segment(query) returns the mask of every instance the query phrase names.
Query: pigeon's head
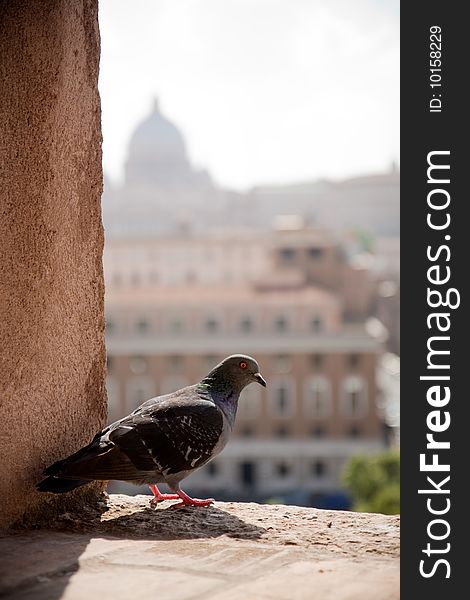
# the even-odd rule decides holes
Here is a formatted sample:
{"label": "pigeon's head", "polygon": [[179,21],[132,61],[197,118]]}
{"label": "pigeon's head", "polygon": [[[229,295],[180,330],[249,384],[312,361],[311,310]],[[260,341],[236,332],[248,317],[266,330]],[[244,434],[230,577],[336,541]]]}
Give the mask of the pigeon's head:
{"label": "pigeon's head", "polygon": [[233,389],[240,391],[250,383],[257,382],[266,388],[266,382],[260,372],[260,367],[256,360],[246,355],[238,354],[227,357],[212,370],[208,377],[213,380],[223,381],[230,384]]}

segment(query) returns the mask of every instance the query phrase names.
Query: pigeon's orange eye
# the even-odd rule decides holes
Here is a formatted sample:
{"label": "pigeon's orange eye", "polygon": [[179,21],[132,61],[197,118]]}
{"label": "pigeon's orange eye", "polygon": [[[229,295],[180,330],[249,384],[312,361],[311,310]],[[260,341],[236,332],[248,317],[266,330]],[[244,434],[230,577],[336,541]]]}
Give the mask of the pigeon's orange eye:
{"label": "pigeon's orange eye", "polygon": [[239,363],[240,368],[242,369],[246,369],[247,367],[247,363],[244,361],[243,361]]}

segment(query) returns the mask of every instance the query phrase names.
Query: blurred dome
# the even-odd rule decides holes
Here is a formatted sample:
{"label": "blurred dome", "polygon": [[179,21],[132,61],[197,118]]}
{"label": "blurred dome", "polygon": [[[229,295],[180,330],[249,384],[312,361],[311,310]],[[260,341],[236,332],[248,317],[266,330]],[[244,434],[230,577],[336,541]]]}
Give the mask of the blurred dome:
{"label": "blurred dome", "polygon": [[164,117],[159,110],[158,102],[155,98],[152,112],[145,120],[138,125],[131,138],[129,146],[129,157],[134,159],[140,156],[147,157],[150,153],[155,157],[160,157],[166,160],[170,158],[184,160],[186,154],[184,141],[182,136],[174,124]]}
{"label": "blurred dome", "polygon": [[173,183],[187,178],[191,171],[186,154],[185,143],[183,137],[175,125],[163,116],[160,111],[157,100],[154,100],[152,112],[145,120],[138,125],[132,136],[129,144],[128,157],[125,168],[126,183]]}

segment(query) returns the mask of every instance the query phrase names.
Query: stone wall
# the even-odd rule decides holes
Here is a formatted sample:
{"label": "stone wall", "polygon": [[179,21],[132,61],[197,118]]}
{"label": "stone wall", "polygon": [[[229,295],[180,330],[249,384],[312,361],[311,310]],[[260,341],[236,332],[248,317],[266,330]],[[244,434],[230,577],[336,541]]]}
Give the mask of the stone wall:
{"label": "stone wall", "polygon": [[10,0],[0,5],[0,318],[0,481],[2,504],[0,527],[39,513],[43,515],[76,503],[84,492],[54,497],[34,492],[34,485],[46,465],[81,447],[105,421],[106,405],[104,382],[105,367],[102,258],[103,238],[100,200],[102,188],[100,102],[97,86],[100,45],[97,14],[97,0]]}

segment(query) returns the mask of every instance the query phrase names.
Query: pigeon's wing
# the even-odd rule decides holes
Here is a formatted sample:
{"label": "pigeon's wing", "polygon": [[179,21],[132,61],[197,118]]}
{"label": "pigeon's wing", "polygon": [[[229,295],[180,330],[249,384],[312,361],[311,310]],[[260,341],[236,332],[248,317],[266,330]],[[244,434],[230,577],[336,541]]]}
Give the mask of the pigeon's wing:
{"label": "pigeon's wing", "polygon": [[131,415],[112,424],[96,435],[91,443],[65,459],[55,463],[45,470],[44,475],[68,479],[95,480],[152,481],[151,477],[158,473],[164,477],[199,467],[210,459],[222,433],[224,424],[221,411],[210,401],[206,399],[192,386],[168,395],[149,400],[136,409]]}
{"label": "pigeon's wing", "polygon": [[148,461],[141,460],[138,467],[113,443],[108,438],[109,427],[97,434],[91,443],[70,456],[51,465],[44,471],[44,475],[61,479],[102,480],[110,480],[139,481],[143,480],[147,471],[155,472],[155,466],[149,457]]}
{"label": "pigeon's wing", "polygon": [[109,434],[109,440],[140,470],[148,471],[150,467],[166,477],[184,471],[192,470],[202,465],[210,459],[223,431],[223,417],[219,408],[209,401],[189,399],[185,401],[147,403],[121,422]]}

